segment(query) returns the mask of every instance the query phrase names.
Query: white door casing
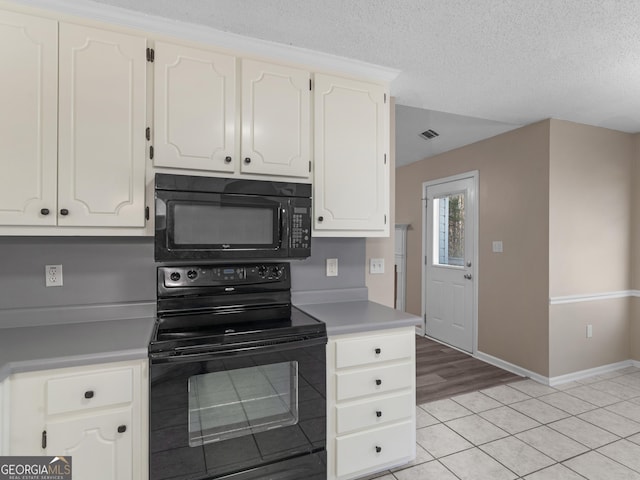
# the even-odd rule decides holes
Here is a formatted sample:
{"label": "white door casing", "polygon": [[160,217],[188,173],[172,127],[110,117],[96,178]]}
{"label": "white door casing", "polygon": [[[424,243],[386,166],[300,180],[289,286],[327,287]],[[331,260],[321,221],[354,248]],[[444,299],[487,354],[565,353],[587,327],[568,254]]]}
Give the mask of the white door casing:
{"label": "white door casing", "polygon": [[[423,277],[423,312],[425,335],[460,349],[472,353],[477,349],[477,219],[478,215],[477,188],[478,172],[428,182],[423,185],[424,203],[423,228],[423,254],[424,258]],[[464,201],[464,210],[459,219],[454,219],[454,203],[460,200]],[[448,241],[455,242],[458,237],[457,246],[450,245]]]}

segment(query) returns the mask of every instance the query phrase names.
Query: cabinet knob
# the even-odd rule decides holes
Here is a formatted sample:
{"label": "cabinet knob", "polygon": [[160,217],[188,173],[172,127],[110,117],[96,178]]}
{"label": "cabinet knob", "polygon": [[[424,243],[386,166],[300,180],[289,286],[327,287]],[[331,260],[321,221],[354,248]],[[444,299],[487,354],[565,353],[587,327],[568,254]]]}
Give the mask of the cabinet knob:
{"label": "cabinet knob", "polygon": [[94,391],[90,390],[84,393],[84,398],[86,399],[90,399],[94,397]]}
{"label": "cabinet knob", "polygon": [[323,216],[319,216],[318,219],[319,222],[322,222],[324,220]]}
{"label": "cabinet knob", "polygon": [[376,355],[380,355],[381,353],[381,348],[375,348],[375,353]]}
{"label": "cabinet knob", "polygon": [[382,384],[382,380],[380,379],[376,379],[375,382],[377,386],[380,386]]}
{"label": "cabinet knob", "polygon": [[45,216],[49,214],[50,212],[50,210],[46,208],[42,208],[40,211],[41,214]]}
{"label": "cabinet knob", "polygon": [[375,449],[376,453],[380,453],[382,451],[382,447],[378,446],[376,446]]}
{"label": "cabinet knob", "polygon": [[251,159],[248,157],[247,156],[244,160],[245,165],[246,164],[250,164],[251,163]]}
{"label": "cabinet knob", "polygon": [[376,410],[376,417],[380,418],[382,416],[382,412],[378,410],[377,412]]}
{"label": "cabinet knob", "polygon": [[226,156],[224,160],[226,164],[227,163],[231,163],[232,159],[232,157],[230,156]]}
{"label": "cabinet knob", "polygon": [[118,433],[122,433],[126,432],[127,428],[126,425],[119,425],[117,429]]}
{"label": "cabinet knob", "polygon": [[60,212],[61,215],[64,216],[68,215],[69,213],[70,212],[66,209],[61,209]]}

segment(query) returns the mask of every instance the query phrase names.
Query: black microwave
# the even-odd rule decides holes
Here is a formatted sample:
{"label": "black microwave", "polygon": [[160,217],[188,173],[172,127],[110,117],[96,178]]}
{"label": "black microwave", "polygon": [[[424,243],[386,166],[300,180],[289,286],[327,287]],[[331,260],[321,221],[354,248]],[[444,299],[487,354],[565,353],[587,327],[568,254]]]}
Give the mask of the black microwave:
{"label": "black microwave", "polygon": [[311,252],[311,184],[165,174],[155,174],[155,261],[206,260],[256,258],[307,258]]}

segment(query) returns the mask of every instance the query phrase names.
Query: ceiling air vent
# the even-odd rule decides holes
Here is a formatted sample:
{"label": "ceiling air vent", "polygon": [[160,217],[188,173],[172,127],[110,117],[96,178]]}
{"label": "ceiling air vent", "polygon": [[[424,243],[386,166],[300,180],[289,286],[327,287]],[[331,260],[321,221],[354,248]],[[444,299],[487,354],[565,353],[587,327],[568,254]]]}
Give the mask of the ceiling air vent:
{"label": "ceiling air vent", "polygon": [[427,140],[430,140],[434,138],[439,136],[439,134],[435,131],[431,129],[428,129],[420,134],[420,136]]}

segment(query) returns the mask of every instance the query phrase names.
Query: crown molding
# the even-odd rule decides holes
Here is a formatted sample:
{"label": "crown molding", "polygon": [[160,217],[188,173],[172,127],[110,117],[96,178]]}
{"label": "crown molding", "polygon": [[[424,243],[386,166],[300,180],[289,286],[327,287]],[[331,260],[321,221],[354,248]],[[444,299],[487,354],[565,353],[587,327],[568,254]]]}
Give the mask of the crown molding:
{"label": "crown molding", "polygon": [[13,0],[3,3],[36,8],[90,19],[152,33],[173,36],[187,40],[205,43],[218,47],[282,61],[312,65],[318,69],[335,71],[380,82],[389,83],[399,75],[400,70],[316,51],[253,38],[222,31],[209,27],[169,19],[87,0]]}

